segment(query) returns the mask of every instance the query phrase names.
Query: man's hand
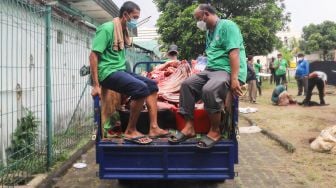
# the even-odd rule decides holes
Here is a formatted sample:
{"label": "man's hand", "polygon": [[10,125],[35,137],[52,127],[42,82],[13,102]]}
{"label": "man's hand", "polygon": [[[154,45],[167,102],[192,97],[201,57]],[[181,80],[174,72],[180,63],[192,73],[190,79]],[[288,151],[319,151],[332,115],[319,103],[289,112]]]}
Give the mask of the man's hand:
{"label": "man's hand", "polygon": [[239,79],[232,79],[231,82],[231,87],[232,93],[236,96],[242,96],[243,94],[242,90],[241,89],[240,84],[238,80]]}
{"label": "man's hand", "polygon": [[100,100],[101,98],[101,88],[98,86],[94,86],[92,89],[91,94],[93,97],[98,96],[99,96]]}

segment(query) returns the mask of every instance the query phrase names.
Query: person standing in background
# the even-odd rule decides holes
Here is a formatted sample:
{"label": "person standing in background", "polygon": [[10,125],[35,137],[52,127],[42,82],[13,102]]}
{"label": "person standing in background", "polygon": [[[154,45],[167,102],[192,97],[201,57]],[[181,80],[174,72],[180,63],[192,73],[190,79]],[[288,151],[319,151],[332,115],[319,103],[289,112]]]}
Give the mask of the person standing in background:
{"label": "person standing in background", "polygon": [[272,57],[270,62],[269,63],[269,68],[271,75],[270,80],[270,84],[276,83],[275,82],[275,72],[274,63],[275,59],[276,58]]}
{"label": "person standing in background", "polygon": [[258,74],[260,73],[262,69],[262,65],[260,63],[260,58],[259,60],[258,58],[256,63],[254,63],[254,71],[255,69],[257,83],[256,83],[258,91],[259,91],[259,96],[263,95],[262,94],[261,87],[262,83],[261,76]]}
{"label": "person standing in background", "polygon": [[253,60],[253,56],[251,55],[249,55],[247,59],[247,77],[246,81],[248,85],[248,89],[249,99],[250,103],[256,103],[257,91],[256,77],[256,73],[254,69]]}
{"label": "person standing in background", "polygon": [[277,56],[277,60],[274,62],[275,72],[275,77],[276,85],[279,85],[281,82],[286,81],[286,73],[288,65],[286,60],[284,59],[283,58],[281,53],[280,52]]}
{"label": "person standing in background", "polygon": [[301,96],[302,94],[304,90],[304,95],[307,95],[308,87],[308,82],[309,68],[309,64],[304,58],[304,54],[300,53],[302,54],[298,54],[298,63],[295,75],[295,79],[297,80],[298,94],[296,95]]}

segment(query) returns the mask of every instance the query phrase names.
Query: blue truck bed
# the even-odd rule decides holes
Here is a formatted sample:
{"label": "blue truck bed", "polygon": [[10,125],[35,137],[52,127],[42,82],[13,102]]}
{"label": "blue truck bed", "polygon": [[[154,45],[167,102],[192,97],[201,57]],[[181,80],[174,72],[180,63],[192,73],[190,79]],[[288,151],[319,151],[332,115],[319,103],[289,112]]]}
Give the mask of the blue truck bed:
{"label": "blue truck bed", "polygon": [[232,179],[234,176],[234,166],[235,156],[237,152],[234,141],[228,140],[223,140],[210,150],[198,149],[194,144],[197,140],[189,141],[179,145],[172,145],[168,144],[166,139],[162,139],[160,140],[156,140],[152,145],[140,145],[120,143],[119,141],[101,141],[97,144],[97,148],[99,163],[99,177],[102,179],[126,179],[137,180],[144,179],[149,180],[156,179],[160,179],[168,180],[172,179],[176,180],[181,179],[204,180],[219,180]]}
{"label": "blue truck bed", "polygon": [[[99,178],[104,179],[135,180],[190,180],[217,180],[221,181],[227,179],[233,179],[235,175],[234,168],[234,164],[238,163],[238,143],[236,139],[238,118],[238,98],[234,99],[232,107],[232,114],[228,114],[227,118],[230,120],[225,123],[233,127],[230,135],[228,139],[223,139],[212,148],[208,150],[200,149],[195,146],[197,139],[191,139],[178,145],[170,145],[166,138],[154,140],[153,144],[147,145],[140,145],[124,142],[122,138],[107,140],[102,140],[100,113],[100,103],[97,97],[94,100],[94,118],[97,126],[96,149],[96,160],[99,165]],[[145,64],[149,67],[148,63]]]}

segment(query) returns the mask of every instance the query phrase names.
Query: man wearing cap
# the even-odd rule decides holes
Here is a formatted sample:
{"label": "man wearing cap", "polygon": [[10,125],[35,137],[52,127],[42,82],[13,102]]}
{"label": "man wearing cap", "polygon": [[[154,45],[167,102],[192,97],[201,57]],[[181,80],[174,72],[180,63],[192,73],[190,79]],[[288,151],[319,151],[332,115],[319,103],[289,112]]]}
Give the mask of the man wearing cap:
{"label": "man wearing cap", "polygon": [[177,56],[178,58],[178,49],[177,45],[171,44],[173,45],[170,45],[168,50],[167,55],[168,60],[173,60],[177,61],[178,60]]}

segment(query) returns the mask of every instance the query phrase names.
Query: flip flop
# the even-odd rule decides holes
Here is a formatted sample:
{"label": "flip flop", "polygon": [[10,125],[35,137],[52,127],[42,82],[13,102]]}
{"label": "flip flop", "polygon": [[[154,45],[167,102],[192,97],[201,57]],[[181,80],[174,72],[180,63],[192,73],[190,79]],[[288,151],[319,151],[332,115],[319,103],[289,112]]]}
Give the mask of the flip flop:
{"label": "flip flop", "polygon": [[216,140],[214,140],[206,135],[204,136],[203,136],[197,144],[196,146],[199,148],[204,149],[209,149],[211,148],[222,139],[220,138]]}
{"label": "flip flop", "polygon": [[130,138],[124,137],[124,140],[129,142],[141,145],[147,145],[152,143],[152,141],[146,142],[141,142],[140,139],[143,138],[149,138],[149,137],[142,135],[144,136],[133,137],[135,138]]}
{"label": "flip flop", "polygon": [[165,138],[172,135],[171,134],[170,132],[162,134],[161,134],[154,136],[149,136],[149,138],[153,139],[164,138]]}
{"label": "flip flop", "polygon": [[187,140],[191,138],[193,138],[197,135],[191,136],[187,136],[182,133],[178,131],[176,134],[172,135],[168,138],[168,142],[171,144],[178,144]]}

